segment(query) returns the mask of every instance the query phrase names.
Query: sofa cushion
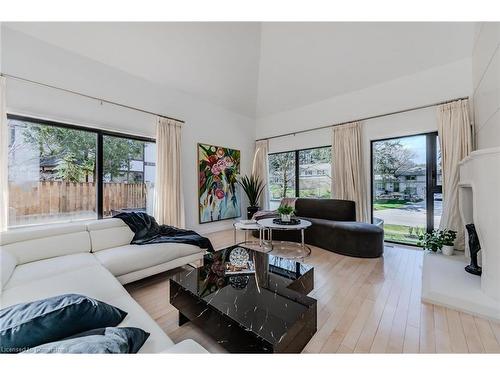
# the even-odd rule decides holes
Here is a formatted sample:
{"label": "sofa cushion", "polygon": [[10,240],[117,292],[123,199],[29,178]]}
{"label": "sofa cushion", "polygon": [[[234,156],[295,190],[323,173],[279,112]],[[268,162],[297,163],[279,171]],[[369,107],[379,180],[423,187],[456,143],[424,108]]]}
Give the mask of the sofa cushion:
{"label": "sofa cushion", "polygon": [[50,342],[62,339],[81,332],[96,328],[111,326],[115,326],[121,322],[127,313],[113,306],[86,296],[75,294],[66,294],[26,303],[17,304],[0,310],[0,352],[7,353],[15,353]]}
{"label": "sofa cushion", "polygon": [[[0,299],[0,308],[20,303],[33,301],[40,299],[68,293],[76,293],[85,295],[105,302],[122,295],[126,292],[123,287],[113,275],[97,262],[97,264],[85,267],[68,272],[58,272],[47,277],[34,280],[17,285],[10,286],[8,282],[6,290],[4,289]],[[15,276],[16,270],[14,270],[13,277]]]}
{"label": "sofa cushion", "polygon": [[4,246],[14,243],[21,242],[66,234],[86,231],[86,223],[68,223],[66,224],[52,224],[13,229],[2,232],[2,236],[0,236],[0,245]]}
{"label": "sofa cushion", "polygon": [[94,253],[97,258],[113,275],[118,276],[124,275],[129,273],[171,261],[178,258],[198,253],[204,250],[196,246],[187,244],[169,243],[161,243],[159,244],[137,245],[129,245],[107,249]]}
{"label": "sofa cushion", "polygon": [[89,232],[91,240],[92,252],[95,252],[111,248],[127,245],[132,241],[134,234],[130,228],[120,219],[111,218],[103,220],[98,220],[87,223],[87,229]]}
{"label": "sofa cushion", "polygon": [[26,263],[54,257],[72,254],[90,252],[90,239],[85,224],[76,224],[75,223],[60,225],[51,225],[29,228],[16,229],[3,232],[0,237],[0,243],[3,248],[11,253],[16,259],[18,264]]}
{"label": "sofa cushion", "polygon": [[15,271],[9,281],[4,287],[7,289],[26,283],[46,278],[56,274],[71,272],[75,270],[90,266],[94,266],[100,264],[96,258],[90,253],[80,253],[52,258],[23,264],[16,267]]}
{"label": "sofa cushion", "polygon": [[1,271],[0,280],[1,284],[0,285],[0,294],[2,289],[6,286],[12,275],[17,264],[17,262],[14,256],[6,250],[0,247],[0,273]]}
{"label": "sofa cushion", "polygon": [[139,328],[133,327],[109,327],[105,328],[91,330],[59,341],[53,342],[38,346],[21,353],[25,354],[122,354],[137,353],[149,336],[148,333]]}

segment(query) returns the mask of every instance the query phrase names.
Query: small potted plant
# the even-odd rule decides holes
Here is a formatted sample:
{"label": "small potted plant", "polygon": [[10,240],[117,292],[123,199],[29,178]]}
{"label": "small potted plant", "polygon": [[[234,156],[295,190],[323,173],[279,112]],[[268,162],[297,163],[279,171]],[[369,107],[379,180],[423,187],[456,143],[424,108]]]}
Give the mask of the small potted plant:
{"label": "small potted plant", "polygon": [[266,185],[260,180],[260,178],[254,175],[249,176],[244,176],[238,179],[238,183],[240,184],[246,194],[248,198],[249,203],[249,207],[247,207],[247,219],[251,220],[253,216],[260,208],[258,204],[260,197]]}
{"label": "small potted plant", "polygon": [[285,204],[285,205],[280,206],[277,210],[277,211],[280,215],[281,221],[286,222],[290,222],[291,220],[291,216],[294,212],[294,209],[290,206]]}
{"label": "small potted plant", "polygon": [[438,231],[434,230],[433,232],[427,233],[427,232],[419,234],[418,239],[417,246],[421,247],[425,250],[430,250],[428,251],[436,252],[442,248],[442,242],[439,234]]}
{"label": "small potted plant", "polygon": [[442,244],[442,253],[449,256],[453,255],[454,251],[454,242],[456,238],[457,232],[452,230],[444,229],[446,230],[440,231],[440,233]]}
{"label": "small potted plant", "polygon": [[423,233],[418,236],[419,240],[416,245],[421,247],[425,250],[429,250],[435,252],[441,250],[444,255],[453,255],[453,244],[456,237],[456,232],[451,230],[446,229],[444,230],[434,230],[430,233]]}

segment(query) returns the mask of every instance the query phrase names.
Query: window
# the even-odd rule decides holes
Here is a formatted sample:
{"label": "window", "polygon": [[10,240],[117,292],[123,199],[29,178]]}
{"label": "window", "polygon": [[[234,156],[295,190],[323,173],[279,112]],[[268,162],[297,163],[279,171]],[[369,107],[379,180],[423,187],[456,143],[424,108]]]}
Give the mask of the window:
{"label": "window", "polygon": [[269,174],[270,180],[269,184],[270,200],[270,204],[271,208],[276,208],[283,197],[292,197],[296,196],[295,181],[296,183],[295,172],[296,167],[295,160],[295,152],[286,152],[282,153],[270,154],[268,159],[269,165]]}
{"label": "window", "polygon": [[9,119],[8,124],[10,128],[9,153],[9,226],[13,226],[55,222],[73,219],[97,219],[96,192],[95,183],[97,138],[95,133],[79,130],[50,126],[32,121]]}
{"label": "window", "polygon": [[137,210],[152,211],[152,201],[155,176],[155,158],[156,152],[154,140],[111,133],[96,129],[75,126],[37,119],[8,115],[8,124],[10,128],[9,151],[9,212],[8,223],[9,227],[84,219],[93,219],[112,216],[114,213],[125,210]]}
{"label": "window", "polygon": [[380,219],[384,221],[384,230],[385,240],[415,245],[418,240],[418,235],[439,226],[441,211],[441,166],[436,133],[426,134],[372,141],[371,145],[372,155],[372,217],[374,222]]}
{"label": "window", "polygon": [[121,211],[143,211],[153,214],[153,193],[155,177],[155,163],[156,147],[155,143],[122,137],[105,135],[103,138],[103,148],[104,158],[103,162],[104,188],[103,217],[109,217]]}
{"label": "window", "polygon": [[331,198],[331,146],[324,147],[269,154],[269,178],[270,206],[272,210],[278,207],[282,198],[287,197]]}
{"label": "window", "polygon": [[297,151],[298,155],[299,165],[298,197],[315,198],[331,198],[331,147],[323,147]]}

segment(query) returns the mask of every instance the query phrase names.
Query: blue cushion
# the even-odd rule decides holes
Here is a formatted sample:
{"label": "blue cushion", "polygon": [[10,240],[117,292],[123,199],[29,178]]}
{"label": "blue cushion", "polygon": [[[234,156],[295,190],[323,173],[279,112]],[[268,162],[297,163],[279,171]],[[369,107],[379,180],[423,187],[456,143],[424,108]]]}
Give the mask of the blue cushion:
{"label": "blue cushion", "polygon": [[94,299],[79,294],[66,294],[28,303],[17,304],[0,310],[0,353],[17,353],[46,343],[63,339],[78,333],[97,328],[116,326],[123,320],[127,313],[115,307]]}
{"label": "blue cushion", "polygon": [[138,328],[130,327],[107,327],[109,328],[91,330],[64,340],[49,343],[29,349],[22,353],[59,354],[67,353],[74,354],[108,354],[137,353],[149,336],[150,334]]}

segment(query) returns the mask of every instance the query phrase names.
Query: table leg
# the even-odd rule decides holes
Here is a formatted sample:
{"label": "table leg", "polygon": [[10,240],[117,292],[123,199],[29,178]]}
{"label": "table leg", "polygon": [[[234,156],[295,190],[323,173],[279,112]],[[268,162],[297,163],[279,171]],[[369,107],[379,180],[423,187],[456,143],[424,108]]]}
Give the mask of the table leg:
{"label": "table leg", "polygon": [[244,232],[244,243],[246,244],[248,242],[247,239],[247,235],[248,231],[246,229]]}
{"label": "table leg", "polygon": [[190,321],[186,316],[179,311],[178,321],[178,325],[181,326]]}
{"label": "table leg", "polygon": [[304,250],[305,248],[304,232],[304,229],[301,229],[301,245]]}
{"label": "table leg", "polygon": [[237,231],[235,227],[234,229],[234,243],[236,246],[237,242]]}
{"label": "table leg", "polygon": [[269,241],[270,243],[271,250],[273,250],[273,245],[272,232],[272,228],[268,228]]}

